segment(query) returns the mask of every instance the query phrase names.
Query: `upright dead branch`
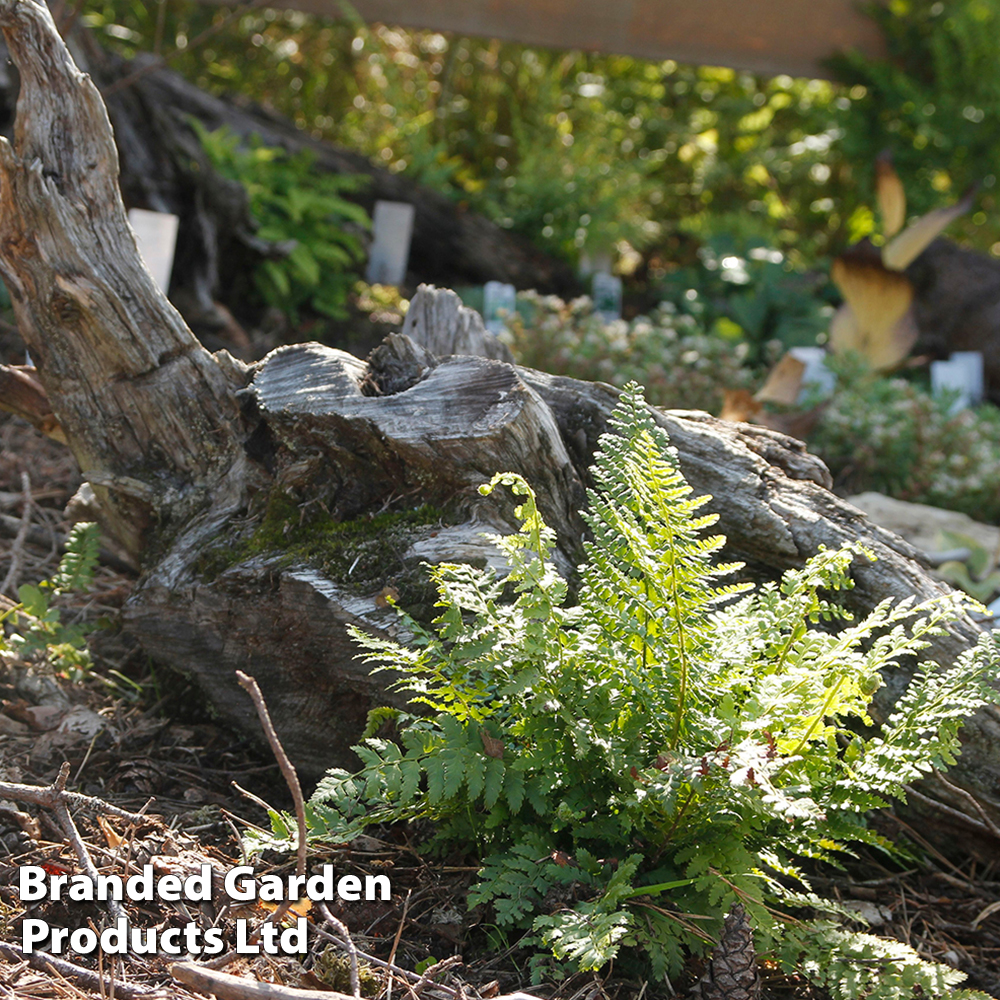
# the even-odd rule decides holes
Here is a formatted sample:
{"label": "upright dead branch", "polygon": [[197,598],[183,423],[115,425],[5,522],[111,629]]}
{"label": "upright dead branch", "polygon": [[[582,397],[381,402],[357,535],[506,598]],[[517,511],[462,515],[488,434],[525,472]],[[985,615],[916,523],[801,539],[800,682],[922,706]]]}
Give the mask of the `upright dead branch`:
{"label": "upright dead branch", "polygon": [[119,192],[117,155],[105,107],[91,79],[78,71],[45,6],[37,0],[0,0],[0,25],[21,76],[14,144],[0,139],[0,274],[9,290],[20,329],[67,440],[131,552],[140,550],[142,530],[155,518],[193,512],[236,455],[237,405],[221,369],[192,335],[141,262]]}

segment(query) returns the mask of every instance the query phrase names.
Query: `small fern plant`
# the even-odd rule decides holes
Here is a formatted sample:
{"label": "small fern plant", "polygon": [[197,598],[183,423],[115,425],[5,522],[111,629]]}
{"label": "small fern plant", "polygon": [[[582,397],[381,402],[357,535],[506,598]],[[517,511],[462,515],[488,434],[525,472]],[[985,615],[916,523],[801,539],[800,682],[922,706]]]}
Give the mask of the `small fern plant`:
{"label": "small fern plant", "polygon": [[64,624],[60,609],[52,606],[52,598],[71,592],[86,590],[92,585],[99,556],[99,529],[96,523],[80,522],[72,528],[66,542],[65,550],[54,577],[36,584],[23,584],[18,589],[19,602],[0,614],[0,623],[12,618],[15,630],[7,637],[0,630],[0,651],[11,648],[24,657],[43,652],[56,667],[76,679],[92,665],[86,645],[87,628],[82,624]]}
{"label": "small fern plant", "polygon": [[[528,929],[532,940],[571,968],[598,969],[626,948],[660,977],[677,974],[687,955],[711,946],[733,901],[742,901],[755,924],[758,947],[788,969],[804,969],[836,997],[912,997],[916,985],[931,997],[945,994],[964,974],[924,962],[908,947],[850,931],[847,914],[813,894],[799,866],[804,858],[837,861],[857,843],[888,845],[864,824],[865,813],[904,797],[907,783],[955,761],[961,720],[993,697],[999,653],[987,637],[946,671],[925,663],[887,721],[877,727],[867,711],[884,669],[919,651],[964,600],[883,602],[859,622],[823,594],[851,587],[849,564],[868,555],[859,544],[820,553],[777,583],[758,588],[726,581],[738,567],[717,560],[725,539],[708,533],[717,517],[703,512],[709,497],[694,497],[637,386],[627,388],[599,447],[586,517],[591,530],[577,603],[567,607],[567,586],[549,559],[555,540],[526,481],[513,474],[497,475],[483,493],[508,485],[521,499],[518,533],[494,539],[511,568],[506,578],[462,564],[432,568],[441,610],[432,631],[406,617],[412,641],[407,647],[354,630],[377,669],[396,670],[421,714],[397,713],[394,740],[367,734],[356,749],[364,765],[358,773],[331,770],[308,807],[313,836],[342,841],[376,822],[429,818],[442,846],[475,846],[483,864],[469,903],[491,905],[500,927]],[[274,815],[276,833],[288,834],[287,821]]]}
{"label": "small fern plant", "polygon": [[295,322],[303,305],[334,320],[346,317],[348,298],[364,255],[361,236],[372,225],[365,209],[346,197],[358,191],[366,181],[358,175],[334,174],[315,169],[315,155],[307,149],[293,155],[278,147],[266,146],[257,135],[244,142],[227,127],[209,133],[196,119],[191,122],[213,167],[226,177],[241,183],[247,192],[252,215],[259,225],[257,236],[268,241],[293,244],[286,257],[261,260],[253,274],[255,289],[265,304],[279,308]]}

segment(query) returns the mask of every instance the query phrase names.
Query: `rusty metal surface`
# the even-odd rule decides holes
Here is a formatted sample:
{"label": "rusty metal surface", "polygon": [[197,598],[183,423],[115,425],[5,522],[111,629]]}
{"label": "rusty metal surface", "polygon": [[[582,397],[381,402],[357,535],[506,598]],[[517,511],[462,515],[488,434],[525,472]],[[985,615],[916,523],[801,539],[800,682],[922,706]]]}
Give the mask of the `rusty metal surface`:
{"label": "rusty metal surface", "polygon": [[[856,0],[567,0],[354,0],[354,6],[365,20],[516,41],[539,46],[629,54],[652,59],[669,58],[688,63],[729,66],[773,74],[824,76],[823,60],[841,49],[853,47],[872,55],[884,51],[877,26],[859,11]],[[269,5],[338,17],[343,15],[339,0],[276,0]]]}

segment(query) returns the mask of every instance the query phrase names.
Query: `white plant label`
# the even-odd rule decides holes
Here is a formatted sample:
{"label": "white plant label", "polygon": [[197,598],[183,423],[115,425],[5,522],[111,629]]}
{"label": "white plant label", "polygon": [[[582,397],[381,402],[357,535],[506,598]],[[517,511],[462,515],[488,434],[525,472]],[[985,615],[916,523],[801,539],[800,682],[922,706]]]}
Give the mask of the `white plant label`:
{"label": "white plant label", "polygon": [[173,264],[179,223],[179,217],[169,213],[163,213],[134,208],[128,211],[128,219],[134,231],[139,252],[158,287],[165,295],[168,291]]}
{"label": "white plant label", "polygon": [[372,228],[373,236],[366,275],[369,284],[399,286],[403,284],[407,269],[415,210],[413,204],[380,200],[375,203]]}
{"label": "white plant label", "polygon": [[487,329],[494,334],[499,334],[506,327],[510,317],[514,314],[516,307],[516,291],[514,285],[491,280],[484,285],[484,302],[483,315]]}

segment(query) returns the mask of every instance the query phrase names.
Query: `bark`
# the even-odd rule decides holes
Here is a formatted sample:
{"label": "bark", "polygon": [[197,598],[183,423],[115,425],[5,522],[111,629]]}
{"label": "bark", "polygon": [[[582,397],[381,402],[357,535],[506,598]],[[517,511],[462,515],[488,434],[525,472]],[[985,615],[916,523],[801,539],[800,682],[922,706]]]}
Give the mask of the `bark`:
{"label": "bark", "polygon": [[[35,3],[10,2],[0,7],[0,20],[10,53],[21,73],[14,142],[0,141],[0,272],[10,294],[22,336],[34,360],[55,415],[89,482],[113,514],[123,543],[133,552],[142,548],[144,530],[166,510],[161,497],[171,495],[169,516],[194,513],[238,457],[236,401],[223,373],[156,286],[140,260],[117,185],[118,159],[104,105],[92,81],[80,73],[54,28],[47,9]],[[151,468],[161,483],[156,490],[148,483]]]}
{"label": "bark", "polygon": [[[195,675],[220,716],[259,737],[254,710],[234,680],[236,668],[256,676],[288,754],[308,778],[335,764],[347,764],[367,710],[385,698],[386,675],[368,676],[343,628],[348,623],[399,636],[398,620],[386,600],[391,593],[420,613],[431,613],[420,562],[496,559],[481,532],[511,527],[509,500],[481,497],[475,488],[498,470],[518,470],[535,486],[544,515],[559,534],[559,563],[568,573],[578,558],[583,528],[579,515],[593,452],[618,395],[612,387],[559,378],[478,356],[437,357],[427,344],[464,345],[474,324],[449,293],[424,288],[413,301],[410,328],[424,343],[394,334],[366,362],[315,343],[281,348],[254,368],[202,348],[141,266],[115,181],[117,161],[104,108],[91,81],[77,71],[38,0],[0,0],[0,22],[23,78],[15,143],[0,142],[0,266],[49,403],[84,471],[104,521],[143,558],[143,572],[124,618],[154,658]],[[877,554],[877,562],[857,566],[852,602],[862,612],[886,597],[929,596],[942,592],[911,547],[829,492],[830,474],[799,442],[763,428],[723,423],[702,413],[656,412],[695,491],[712,494],[730,550],[756,579],[772,578],[818,550],[860,537]],[[962,763],[949,777],[977,796],[988,816],[1000,819],[1000,715],[991,707],[969,723]],[[946,663],[978,636],[977,624],[964,619],[933,644],[929,654]],[[963,792],[932,786],[968,828],[987,829]],[[890,678],[890,697],[906,679],[902,670]]]}
{"label": "bark", "polygon": [[934,241],[907,269],[906,274],[914,286],[914,314],[920,335],[915,349],[944,359],[953,351],[971,350],[983,352],[987,397],[1000,406],[1000,262],[988,255],[964,248],[943,237]]}

